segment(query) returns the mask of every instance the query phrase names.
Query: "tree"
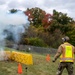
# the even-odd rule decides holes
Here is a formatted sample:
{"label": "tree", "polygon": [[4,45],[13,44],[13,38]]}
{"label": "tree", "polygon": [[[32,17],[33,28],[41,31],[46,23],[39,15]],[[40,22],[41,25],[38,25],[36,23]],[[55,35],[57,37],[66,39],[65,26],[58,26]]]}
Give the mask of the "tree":
{"label": "tree", "polygon": [[42,24],[44,28],[46,28],[51,24],[52,20],[52,15],[50,14],[45,14],[44,18],[42,20]]}
{"label": "tree", "polygon": [[16,13],[17,11],[17,9],[13,9],[9,10],[11,13]]}
{"label": "tree", "polygon": [[75,45],[75,25],[74,23],[73,28],[70,32],[69,30],[66,35],[69,36],[70,40],[69,42],[74,45]]}
{"label": "tree", "polygon": [[69,31],[72,30],[72,25],[74,22],[75,21],[71,18],[66,15],[68,14],[63,14],[62,12],[58,12],[55,10],[53,10],[53,15],[51,24],[48,29],[50,32],[56,31],[54,30],[58,29],[64,34],[65,34]]}
{"label": "tree", "polygon": [[24,13],[29,17],[28,21],[29,19],[30,23],[36,27],[42,26],[42,20],[44,17],[46,13],[45,11],[39,8],[35,7],[36,8],[27,9]]}
{"label": "tree", "polygon": [[[75,34],[74,36],[74,30],[73,32],[74,28],[73,30],[74,26],[73,28],[74,21],[71,17],[67,16],[68,15],[61,12],[57,12],[56,10],[53,10],[53,15],[49,14],[51,13],[46,13],[46,12],[39,8],[30,8],[32,9],[27,9],[27,11],[23,12],[29,17],[28,20],[29,20],[31,24],[29,28],[28,29],[27,34],[27,38],[34,38],[38,37],[38,38],[43,40],[45,44],[46,43],[48,46],[56,48],[60,45],[61,41],[62,42],[61,38],[63,37],[61,36],[70,35],[68,36],[72,37],[70,43],[72,40],[73,45],[74,43],[74,38]],[[27,45],[29,42],[29,40],[27,39],[24,40],[27,41]]]}

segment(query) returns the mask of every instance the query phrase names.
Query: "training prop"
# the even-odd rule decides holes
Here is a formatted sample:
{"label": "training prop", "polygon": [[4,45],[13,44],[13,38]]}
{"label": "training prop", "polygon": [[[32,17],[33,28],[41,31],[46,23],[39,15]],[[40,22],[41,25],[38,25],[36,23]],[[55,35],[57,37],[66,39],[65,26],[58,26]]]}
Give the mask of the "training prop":
{"label": "training prop", "polygon": [[7,59],[11,60],[21,63],[28,65],[33,65],[32,55],[31,54],[21,53],[23,52],[11,51],[13,52],[9,51],[4,51],[5,55],[4,53],[5,56],[4,57],[5,60],[9,60]]}
{"label": "training prop", "polygon": [[32,55],[31,54],[27,54],[19,52],[17,52],[13,51],[12,54],[12,58],[11,59],[18,62],[28,65],[31,65],[29,64],[33,65]]}

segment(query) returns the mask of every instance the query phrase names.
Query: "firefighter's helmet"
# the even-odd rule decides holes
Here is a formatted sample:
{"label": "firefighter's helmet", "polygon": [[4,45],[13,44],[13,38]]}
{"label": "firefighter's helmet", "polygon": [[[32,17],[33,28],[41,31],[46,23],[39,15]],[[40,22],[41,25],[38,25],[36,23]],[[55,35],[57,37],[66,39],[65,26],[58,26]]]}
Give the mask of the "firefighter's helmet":
{"label": "firefighter's helmet", "polygon": [[62,38],[63,42],[66,42],[70,40],[68,36],[66,36]]}

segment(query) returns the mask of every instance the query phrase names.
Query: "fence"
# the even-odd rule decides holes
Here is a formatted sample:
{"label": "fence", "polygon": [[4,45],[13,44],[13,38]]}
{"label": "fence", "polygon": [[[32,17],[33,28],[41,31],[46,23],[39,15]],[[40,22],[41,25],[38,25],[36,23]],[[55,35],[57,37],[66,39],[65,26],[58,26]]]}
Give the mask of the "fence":
{"label": "fence", "polygon": [[19,50],[22,50],[28,52],[34,53],[45,54],[55,54],[57,50],[58,49],[50,48],[38,47],[34,46],[24,45],[19,45],[18,49],[19,47]]}

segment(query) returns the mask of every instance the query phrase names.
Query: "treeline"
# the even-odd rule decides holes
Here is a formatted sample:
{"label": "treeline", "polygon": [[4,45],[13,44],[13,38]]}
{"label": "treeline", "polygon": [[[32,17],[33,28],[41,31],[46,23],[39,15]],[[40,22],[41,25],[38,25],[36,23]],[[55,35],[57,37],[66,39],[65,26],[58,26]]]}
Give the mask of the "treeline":
{"label": "treeline", "polygon": [[[61,38],[64,36],[69,36],[70,38],[70,44],[71,42],[74,46],[75,44],[75,20],[74,22],[73,18],[69,17],[66,13],[59,12],[55,10],[53,10],[53,14],[47,13],[45,13],[47,12],[39,8],[36,7],[34,8],[29,9],[29,7],[25,12],[24,10],[24,14],[28,16],[28,20],[30,21],[30,25],[29,27],[23,35],[20,42],[18,43],[20,44],[27,45],[31,45],[45,47],[50,47],[57,48],[62,42]],[[13,13],[17,12],[17,11],[16,9],[12,9],[11,11],[10,9],[11,13]]]}

